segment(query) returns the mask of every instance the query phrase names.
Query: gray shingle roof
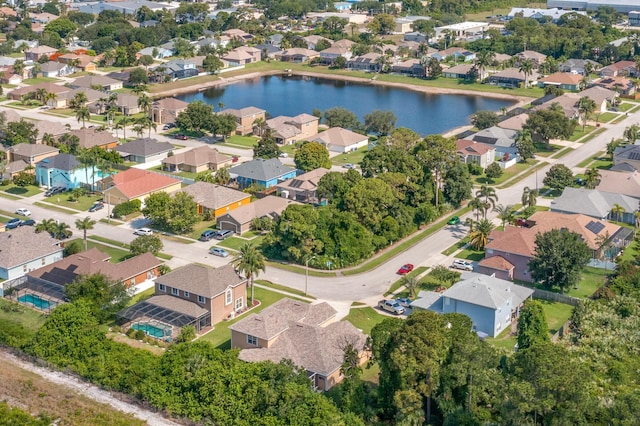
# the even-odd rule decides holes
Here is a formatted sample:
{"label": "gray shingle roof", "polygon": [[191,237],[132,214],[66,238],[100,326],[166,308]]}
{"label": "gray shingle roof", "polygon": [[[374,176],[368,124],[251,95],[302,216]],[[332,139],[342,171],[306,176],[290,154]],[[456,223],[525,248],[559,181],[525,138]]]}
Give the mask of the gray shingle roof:
{"label": "gray shingle roof", "polygon": [[258,158],[231,168],[229,172],[233,175],[260,181],[267,181],[278,178],[295,170],[295,169],[283,164],[277,159],[264,159]]}
{"label": "gray shingle roof", "polygon": [[22,143],[13,146],[10,149],[11,152],[17,155],[24,156],[36,156],[50,153],[54,152],[58,152],[58,148],[57,148],[42,144],[36,144]]}
{"label": "gray shingle roof", "polygon": [[155,155],[171,151],[173,149],[173,145],[168,142],[159,142],[158,140],[151,138],[140,138],[116,147],[114,150],[122,154],[146,157]]}
{"label": "gray shingle roof", "polygon": [[512,298],[512,305],[517,306],[527,297],[533,293],[533,289],[528,288],[516,285],[508,281],[480,274],[469,274],[471,278],[460,281],[443,293],[443,297],[447,297],[456,300],[493,309],[496,309],[502,306],[508,298]]}
{"label": "gray shingle roof", "polygon": [[192,196],[198,204],[208,209],[218,209],[248,198],[248,194],[234,189],[223,186],[205,182],[198,181],[191,185],[186,186],[182,191]]}
{"label": "gray shingle roof", "polygon": [[226,265],[216,269],[196,264],[189,264],[173,271],[163,276],[157,278],[157,282],[164,285],[208,298],[212,298],[222,293],[229,287],[235,287],[247,281],[236,272],[231,264]]}
{"label": "gray shingle roof", "polygon": [[8,269],[18,266],[29,261],[43,257],[64,250],[58,245],[59,241],[53,238],[47,232],[35,233],[35,228],[26,226],[9,231],[0,233],[0,267]]}
{"label": "gray shingle roof", "polygon": [[37,167],[49,169],[55,169],[59,170],[70,171],[78,167],[80,164],[73,155],[64,153],[44,159],[37,164]]}
{"label": "gray shingle roof", "polygon": [[600,191],[595,189],[575,188],[566,187],[562,195],[551,202],[551,211],[581,214],[601,219],[607,217],[615,204],[622,206],[628,213],[636,210],[638,206],[638,199],[616,193]]}
{"label": "gray shingle roof", "polygon": [[300,204],[293,200],[275,196],[268,196],[233,210],[220,217],[220,219],[227,217],[231,218],[239,224],[244,224],[248,223],[257,217],[269,217],[275,220],[290,204]]}

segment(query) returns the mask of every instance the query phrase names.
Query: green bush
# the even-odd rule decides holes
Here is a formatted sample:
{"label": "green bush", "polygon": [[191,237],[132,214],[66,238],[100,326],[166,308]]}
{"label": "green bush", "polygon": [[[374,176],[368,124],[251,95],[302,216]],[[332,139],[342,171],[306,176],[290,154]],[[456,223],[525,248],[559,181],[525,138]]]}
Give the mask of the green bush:
{"label": "green bush", "polygon": [[136,330],[132,328],[129,328],[126,333],[127,336],[133,339],[136,332]]}
{"label": "green bush", "polygon": [[83,246],[81,242],[79,241],[74,241],[65,245],[64,254],[65,257],[81,252],[83,250]]}
{"label": "green bush", "polygon": [[125,202],[114,207],[113,212],[113,217],[121,217],[126,216],[135,212],[140,211],[141,205],[140,200],[130,200],[132,201]]}
{"label": "green bush", "polygon": [[137,340],[142,340],[145,338],[146,334],[143,330],[137,330],[136,332],[135,330],[134,338]]}

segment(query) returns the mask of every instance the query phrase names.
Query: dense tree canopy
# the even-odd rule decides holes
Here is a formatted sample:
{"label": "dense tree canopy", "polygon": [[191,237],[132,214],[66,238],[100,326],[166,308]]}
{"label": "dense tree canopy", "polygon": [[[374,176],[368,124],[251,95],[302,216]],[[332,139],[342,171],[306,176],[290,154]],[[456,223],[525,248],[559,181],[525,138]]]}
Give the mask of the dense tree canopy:
{"label": "dense tree canopy", "polygon": [[303,144],[296,152],[294,159],[296,167],[297,168],[304,171],[310,171],[319,168],[331,169],[331,162],[327,148],[323,145],[317,142],[308,142]]}

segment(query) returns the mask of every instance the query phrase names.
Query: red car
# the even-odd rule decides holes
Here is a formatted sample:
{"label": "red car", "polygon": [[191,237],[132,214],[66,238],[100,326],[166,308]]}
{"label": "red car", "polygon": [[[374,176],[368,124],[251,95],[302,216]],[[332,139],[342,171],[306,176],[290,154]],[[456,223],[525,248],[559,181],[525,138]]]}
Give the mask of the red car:
{"label": "red car", "polygon": [[188,136],[181,134],[176,134],[175,136],[174,134],[174,139],[183,140],[187,140],[189,139]]}
{"label": "red car", "polygon": [[414,269],[414,265],[412,264],[404,264],[397,272],[397,274],[401,275],[405,275],[412,271]]}

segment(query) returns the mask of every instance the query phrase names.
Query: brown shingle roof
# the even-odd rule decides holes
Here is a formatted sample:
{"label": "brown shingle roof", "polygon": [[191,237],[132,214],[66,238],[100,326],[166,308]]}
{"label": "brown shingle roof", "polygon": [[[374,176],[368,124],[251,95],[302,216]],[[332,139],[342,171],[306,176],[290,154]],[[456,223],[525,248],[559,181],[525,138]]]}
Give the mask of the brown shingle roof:
{"label": "brown shingle roof", "polygon": [[516,267],[511,263],[501,256],[493,256],[488,258],[482,259],[477,265],[487,267],[492,269],[508,271]]}
{"label": "brown shingle roof", "polygon": [[250,197],[249,194],[227,187],[210,183],[198,181],[191,185],[184,187],[182,191],[192,196],[197,203],[205,208],[215,210],[244,200]]}
{"label": "brown shingle roof", "polygon": [[208,311],[195,303],[177,297],[173,297],[169,295],[156,295],[144,300],[144,302],[190,316],[194,318],[198,318],[208,313]]}
{"label": "brown shingle roof", "polygon": [[219,165],[229,161],[233,158],[228,155],[220,153],[217,149],[206,146],[201,146],[184,152],[175,154],[174,156],[168,157],[162,160],[162,164],[170,164],[174,165],[185,164],[192,167],[196,167],[207,164],[214,164]]}
{"label": "brown shingle roof", "polygon": [[95,129],[89,128],[81,128],[70,131],[69,133],[78,137],[79,141],[79,146],[83,148],[89,149],[98,146],[104,146],[118,141],[113,135],[106,131],[99,131]]}
{"label": "brown shingle roof", "polygon": [[578,85],[584,77],[578,74],[574,74],[561,72],[557,72],[538,80],[544,83],[566,84],[569,85]]}
{"label": "brown shingle roof", "polygon": [[179,110],[186,109],[189,104],[181,100],[174,98],[164,98],[154,102],[154,107],[162,109],[175,110]]}
{"label": "brown shingle roof", "polygon": [[15,267],[27,262],[59,252],[64,250],[58,245],[59,241],[53,238],[47,232],[36,233],[34,228],[25,226],[6,232],[0,233],[0,267],[8,269]]}
{"label": "brown shingle roof", "polygon": [[334,127],[305,139],[311,141],[315,141],[325,145],[332,145],[346,147],[368,140],[368,136],[356,133],[349,130],[338,127]]}
{"label": "brown shingle roof", "polygon": [[235,287],[245,282],[247,279],[240,277],[231,264],[226,265],[216,269],[196,264],[189,264],[173,271],[161,277],[157,278],[157,282],[173,288],[175,288],[208,298],[213,298],[218,295],[223,293],[228,287]]}
{"label": "brown shingle roof", "polygon": [[311,191],[316,191],[319,180],[325,175],[331,171],[324,168],[318,168],[281,183],[275,186],[280,189],[306,190]]}
{"label": "brown shingle roof", "polygon": [[35,156],[59,152],[58,148],[57,148],[42,144],[36,144],[23,143],[12,146],[10,150],[13,154],[23,156]]}
{"label": "brown shingle roof", "polygon": [[235,221],[240,224],[245,224],[251,222],[254,218],[267,216],[273,218],[277,215],[280,215],[290,204],[299,204],[298,202],[280,197],[272,196],[268,196],[244,206],[242,206],[220,217],[220,219],[229,216]]}

